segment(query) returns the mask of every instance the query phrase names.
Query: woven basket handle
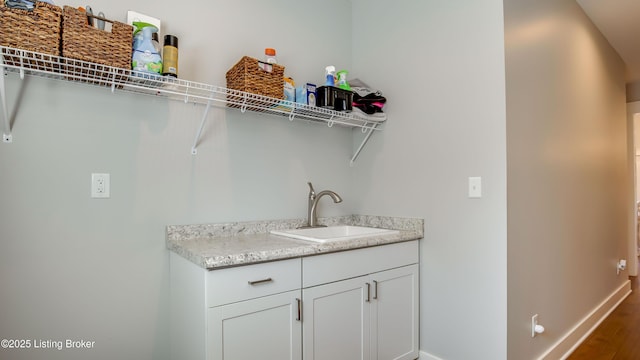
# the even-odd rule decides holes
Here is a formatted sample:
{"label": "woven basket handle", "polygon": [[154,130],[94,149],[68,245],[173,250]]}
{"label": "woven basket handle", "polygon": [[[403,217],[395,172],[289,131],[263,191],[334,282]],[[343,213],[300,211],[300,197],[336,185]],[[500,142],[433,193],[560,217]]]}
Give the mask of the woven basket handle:
{"label": "woven basket handle", "polygon": [[[80,9],[74,8],[69,6],[65,6],[65,11],[69,11],[76,14],[76,16],[81,16],[87,19],[86,24],[87,24],[90,17],[94,26],[88,25],[89,27],[99,31],[103,31],[109,33],[118,32],[118,33],[122,32],[126,33],[132,31],[132,27],[126,24],[121,23],[117,21],[109,19],[105,17],[95,13],[91,14],[87,12]],[[110,24],[110,26],[105,26],[103,30],[97,26],[96,27],[96,23],[101,21]],[[126,29],[120,29],[124,26],[126,26]]]}
{"label": "woven basket handle", "polygon": [[85,12],[85,13],[88,19],[89,17],[93,18],[95,20],[100,20],[111,23],[112,23],[113,25],[114,21],[98,15],[89,15],[89,14]]}

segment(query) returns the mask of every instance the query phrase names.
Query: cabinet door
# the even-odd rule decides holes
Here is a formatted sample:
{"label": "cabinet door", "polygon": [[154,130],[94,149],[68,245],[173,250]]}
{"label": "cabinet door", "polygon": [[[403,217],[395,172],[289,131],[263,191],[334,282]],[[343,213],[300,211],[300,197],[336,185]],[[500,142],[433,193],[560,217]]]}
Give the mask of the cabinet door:
{"label": "cabinet door", "polygon": [[288,292],[216,307],[208,309],[208,360],[251,360],[260,359],[301,360],[301,323],[299,319],[300,290]]}
{"label": "cabinet door", "polygon": [[371,315],[371,360],[412,360],[419,358],[418,339],[418,326],[419,322],[418,305],[419,298],[418,281],[418,265],[412,265],[377,273],[370,275],[372,286]]}
{"label": "cabinet door", "polygon": [[362,360],[369,359],[369,307],[366,277],[356,278],[303,289],[303,352],[305,360]]}

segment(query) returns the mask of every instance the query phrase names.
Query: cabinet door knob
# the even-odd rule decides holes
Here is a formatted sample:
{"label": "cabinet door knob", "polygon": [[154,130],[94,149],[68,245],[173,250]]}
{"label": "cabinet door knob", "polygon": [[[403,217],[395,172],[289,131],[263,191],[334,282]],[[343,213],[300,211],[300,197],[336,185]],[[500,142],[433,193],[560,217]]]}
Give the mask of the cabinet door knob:
{"label": "cabinet door knob", "polygon": [[273,279],[269,277],[264,279],[252,281],[248,281],[248,284],[253,286],[254,285],[262,284],[263,283],[272,282],[273,280]]}

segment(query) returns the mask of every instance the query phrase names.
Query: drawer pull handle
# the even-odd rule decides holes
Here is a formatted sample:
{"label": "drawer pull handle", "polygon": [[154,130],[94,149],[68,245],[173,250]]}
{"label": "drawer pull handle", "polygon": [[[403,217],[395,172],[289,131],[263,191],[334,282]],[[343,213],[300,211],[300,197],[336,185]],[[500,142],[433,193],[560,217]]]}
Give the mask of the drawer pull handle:
{"label": "drawer pull handle", "polygon": [[269,277],[264,279],[252,281],[248,281],[248,284],[253,286],[254,285],[262,284],[263,283],[272,282],[273,280],[273,279]]}
{"label": "drawer pull handle", "polygon": [[302,308],[301,299],[297,298],[296,297],[297,307],[297,315],[296,319],[297,321],[301,321],[302,318],[301,317]]}

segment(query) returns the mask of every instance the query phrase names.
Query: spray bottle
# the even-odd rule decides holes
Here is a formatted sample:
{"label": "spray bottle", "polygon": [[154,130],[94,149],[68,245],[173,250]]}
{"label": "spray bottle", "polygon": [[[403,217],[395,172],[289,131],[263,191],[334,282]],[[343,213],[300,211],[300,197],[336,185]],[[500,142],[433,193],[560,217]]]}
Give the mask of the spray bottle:
{"label": "spray bottle", "polygon": [[337,72],[337,76],[338,80],[337,86],[342,89],[349,91],[351,91],[351,88],[347,81],[347,77],[348,71],[346,70],[342,70]]}
{"label": "spray bottle", "polygon": [[333,66],[327,66],[325,69],[325,76],[326,80],[325,82],[325,86],[335,86],[335,67]]}
{"label": "spray bottle", "polygon": [[161,74],[162,70],[162,58],[156,46],[154,46],[151,35],[159,30],[155,26],[147,23],[139,22],[134,22],[133,24],[136,28],[134,35],[132,63],[132,69],[137,72],[156,74]]}

